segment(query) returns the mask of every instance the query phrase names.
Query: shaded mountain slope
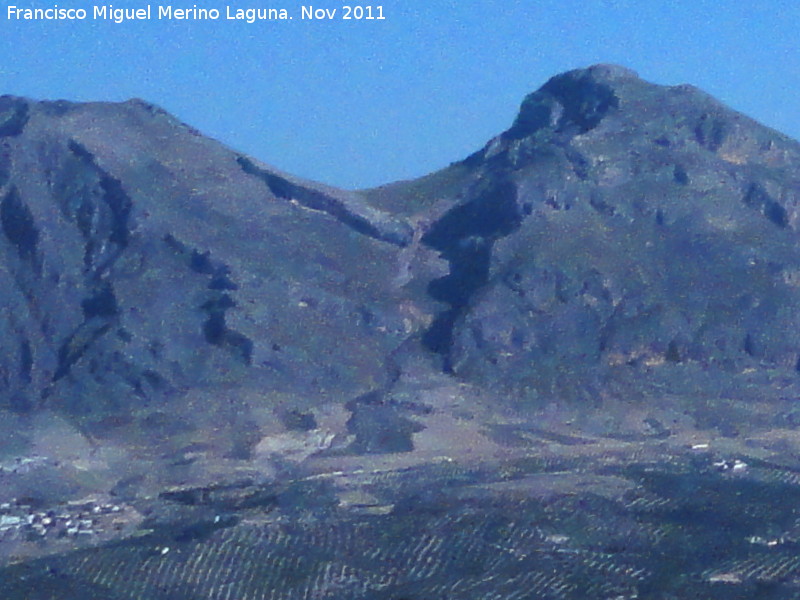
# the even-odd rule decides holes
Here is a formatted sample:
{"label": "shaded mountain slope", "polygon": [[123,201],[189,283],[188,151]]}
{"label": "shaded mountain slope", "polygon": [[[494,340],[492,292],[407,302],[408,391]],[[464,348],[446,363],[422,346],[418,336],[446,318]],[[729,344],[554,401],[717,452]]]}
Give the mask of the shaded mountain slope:
{"label": "shaded mountain slope", "polygon": [[183,389],[265,376],[268,386],[317,395],[333,390],[355,393],[383,383],[383,356],[400,342],[403,331],[391,270],[399,248],[410,243],[411,228],[368,206],[353,194],[301,181],[231,152],[152,106],[136,101],[120,104],[37,103],[4,96],[0,252],[7,285],[3,294],[2,343],[5,360],[1,403],[16,410],[49,404],[79,414],[160,398]]}

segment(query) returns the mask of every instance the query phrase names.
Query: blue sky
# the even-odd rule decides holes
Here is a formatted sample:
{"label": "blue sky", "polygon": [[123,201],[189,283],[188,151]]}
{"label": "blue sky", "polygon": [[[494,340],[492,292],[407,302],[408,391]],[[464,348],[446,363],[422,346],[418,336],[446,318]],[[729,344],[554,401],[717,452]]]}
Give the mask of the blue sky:
{"label": "blue sky", "polygon": [[[5,0],[0,18],[0,92],[42,99],[119,100],[137,97],[156,103],[208,135],[285,171],[342,187],[364,187],[424,175],[468,155],[509,126],[523,97],[559,72],[600,62],[620,63],[637,71],[645,79],[663,84],[694,83],[732,107],[798,139],[800,134],[800,3],[765,0],[758,2],[687,0],[503,0],[381,0],[385,21],[301,21],[300,5],[340,9],[348,0],[253,0],[233,1],[195,0],[174,7],[286,8],[296,19],[285,22],[135,22],[14,22],[6,19],[6,6],[78,8],[104,4],[85,0]],[[143,7],[148,1],[117,0],[114,7]],[[150,1],[153,7],[169,3]]]}

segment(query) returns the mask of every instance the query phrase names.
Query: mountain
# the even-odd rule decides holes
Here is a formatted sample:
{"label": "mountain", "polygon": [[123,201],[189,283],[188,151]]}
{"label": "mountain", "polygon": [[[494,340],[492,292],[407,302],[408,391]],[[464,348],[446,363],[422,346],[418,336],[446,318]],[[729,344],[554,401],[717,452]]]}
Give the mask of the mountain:
{"label": "mountain", "polygon": [[[96,410],[118,393],[144,398],[205,384],[244,378],[247,370],[269,373],[270,380],[306,381],[320,388],[363,385],[378,377],[377,358],[391,349],[390,335],[375,335],[366,320],[391,320],[397,311],[385,265],[410,236],[409,226],[369,207],[355,195],[296,180],[222,147],[152,106],[138,101],[120,104],[35,103],[7,96],[3,101],[4,128],[2,223],[4,232],[3,265],[12,284],[4,301],[14,315],[4,320],[6,355],[16,357],[9,369],[4,396],[18,408],[58,402],[69,411]],[[326,357],[336,353],[335,339],[353,338],[353,346],[335,362]],[[297,335],[300,322],[306,335]]]}
{"label": "mountain", "polygon": [[557,76],[526,98],[513,125],[474,155],[429,178],[370,191],[369,196],[379,208],[401,214],[410,206],[439,197],[438,186],[458,200],[454,208],[430,223],[422,240],[450,262],[449,276],[433,281],[428,293],[449,305],[427,333],[426,346],[444,355],[447,370],[476,383],[508,387],[515,395],[534,398],[576,394],[575,381],[590,396],[600,393],[604,379],[620,371],[647,371],[664,363],[687,363],[731,372],[767,364],[791,370],[798,366],[797,290],[798,144],[734,112],[691,86],[664,87],[648,84],[623,68],[599,66]]}
{"label": "mountain", "polygon": [[[792,554],[800,515],[795,512],[800,345],[800,144],[726,107],[695,87],[650,84],[623,67],[601,65],[557,75],[525,99],[513,124],[472,155],[424,178],[350,192],[297,178],[220,145],[147,102],[78,104],[0,97],[0,266],[8,283],[0,293],[0,431],[0,545],[10,597],[63,597],[62,584],[76,597],[222,597],[219,567],[202,562],[232,545],[241,550],[238,596],[256,598],[274,552],[310,562],[270,582],[278,597],[513,598],[525,585],[538,598],[724,596],[734,588],[742,598],[767,586],[791,597],[800,569]],[[125,590],[125,572],[161,564],[138,591]],[[452,551],[473,558],[469,568],[451,565]]]}

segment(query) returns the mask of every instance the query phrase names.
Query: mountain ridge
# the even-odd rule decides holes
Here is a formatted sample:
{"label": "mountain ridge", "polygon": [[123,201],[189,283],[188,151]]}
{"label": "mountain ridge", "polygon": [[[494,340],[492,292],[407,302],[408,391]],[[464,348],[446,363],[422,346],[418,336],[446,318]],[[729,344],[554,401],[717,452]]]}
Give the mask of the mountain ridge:
{"label": "mountain ridge", "polygon": [[[524,100],[519,115],[511,127],[470,157],[418,182],[396,184],[366,192],[384,209],[414,200],[426,180],[464,189],[471,185],[489,187],[493,176],[517,181],[517,220],[549,220],[540,233],[548,235],[565,226],[582,236],[601,224],[585,222],[601,218],[617,230],[615,238],[627,239],[652,226],[651,218],[662,228],[678,222],[703,222],[702,231],[692,232],[696,243],[700,237],[712,245],[732,243],[724,239],[724,228],[760,227],[741,214],[743,206],[763,215],[770,224],[782,229],[793,229],[796,216],[798,144],[729,108],[689,85],[666,87],[645,83],[628,69],[600,65],[555,76]],[[704,342],[661,341],[658,353],[674,358],[691,354],[702,356]],[[641,253],[660,239],[670,242],[664,231],[649,240],[641,239],[638,248],[629,248],[627,254]],[[565,275],[554,256],[549,258],[549,277]],[[741,348],[755,349],[751,333],[742,332]],[[750,240],[759,246],[758,237],[776,237],[781,234],[752,231]],[[633,361],[630,345],[613,361]],[[589,206],[592,213],[567,218],[567,211],[576,207],[579,213]],[[476,278],[483,292],[491,268]],[[500,247],[516,236],[503,236],[489,245]],[[780,360],[788,367],[796,362],[791,351]],[[444,323],[445,346],[449,346],[450,324]],[[621,199],[637,194],[635,203],[610,198],[615,194]],[[475,211],[481,200],[461,202]],[[507,343],[498,353],[512,355],[514,350]],[[786,279],[791,279],[794,266],[786,265]],[[774,293],[773,283],[766,283],[765,295]],[[444,320],[459,320],[458,314],[444,314]],[[598,249],[612,241],[593,240]],[[455,288],[462,288],[465,280],[455,277]],[[475,255],[464,261],[473,264],[482,260]],[[596,338],[593,345],[603,347],[608,343]],[[637,222],[633,232],[623,221]],[[479,354],[472,343],[471,359]],[[710,203],[717,207],[717,215],[711,214]],[[797,257],[783,256],[794,265]],[[533,251],[523,261],[530,265]],[[585,280],[578,286],[597,285]],[[503,196],[490,189],[488,196]],[[661,360],[651,355],[646,361]]]}
{"label": "mountain ridge", "polygon": [[[185,536],[217,535],[202,498],[230,494],[234,507],[219,528],[236,527],[250,496],[286,517],[320,518],[343,510],[392,515],[392,493],[376,498],[374,484],[415,469],[483,469],[465,495],[507,488],[484,473],[520,472],[538,494],[593,493],[613,499],[640,480],[602,469],[648,458],[695,466],[691,447],[713,443],[723,465],[734,454],[743,462],[775,456],[792,464],[800,356],[800,146],[691,87],[650,84],[623,67],[600,65],[557,75],[524,99],[514,123],[471,155],[425,178],[350,192],[292,176],[209,139],[153,105],[137,100],[120,103],[35,102],[5,95],[0,100],[0,267],[9,285],[0,293],[0,417],[1,503],[51,506],[92,496],[123,504],[127,534],[141,523],[194,520],[168,503],[179,497],[199,520]],[[560,483],[544,475],[550,460],[568,465],[588,463]],[[15,538],[3,557],[47,554],[29,540]],[[394,491],[413,506],[406,482]]]}
{"label": "mountain ridge", "polygon": [[[212,229],[197,237],[201,221],[257,223],[276,216],[279,205],[330,217],[348,229],[398,248],[396,256],[382,260],[398,271],[373,290],[393,288],[404,310],[389,310],[395,323],[413,321],[411,328],[428,327],[421,333],[423,345],[443,357],[445,372],[488,371],[475,360],[492,342],[483,339],[481,349],[461,333],[468,321],[475,338],[474,297],[520,286],[512,282],[498,286],[497,277],[518,278],[523,274],[499,275],[513,250],[510,240],[524,238],[532,221],[552,233],[562,228],[591,233],[593,227],[621,228],[615,236],[628,239],[655,223],[662,229],[682,220],[705,221],[699,236],[716,245],[726,228],[755,227],[744,221],[742,206],[762,214],[771,225],[793,231],[796,214],[798,174],[792,167],[800,155],[798,143],[759,125],[689,85],[663,87],[642,81],[632,70],[613,65],[597,65],[556,75],[524,99],[512,125],[472,155],[424,178],[357,192],[348,192],[296,178],[224,147],[139,98],[122,103],[33,102],[5,95],[2,99],[0,130],[5,140],[41,135],[46,154],[14,156],[20,171],[60,172],[61,180],[11,182],[8,144],[3,156],[3,222],[6,239],[16,248],[16,255],[41,278],[43,265],[37,245],[47,245],[35,223],[48,221],[32,211],[23,198],[33,194],[96,195],[100,202],[60,199],[62,215],[82,228],[86,296],[74,304],[86,318],[51,354],[39,379],[61,380],[89,347],[107,333],[108,319],[120,319],[121,308],[106,278],[108,268],[144,226],[174,253],[186,255],[190,272],[211,277],[208,287],[216,290],[198,306],[205,319],[200,329],[209,345],[225,349],[245,365],[266,357],[252,336],[228,326],[241,310],[235,296],[243,291],[232,275],[238,249]],[[627,291],[599,290],[612,298],[604,316],[572,306],[586,318],[600,319],[594,330],[605,332],[592,342],[615,361],[655,360],[654,348],[634,350],[630,341],[607,352],[610,325],[603,325]],[[698,356],[705,361],[703,344],[685,333],[655,343],[662,357]],[[743,331],[741,346],[784,366],[790,366],[789,349],[765,352],[777,343],[756,343],[760,334]],[[35,373],[46,354],[21,341],[17,352],[23,372]],[[550,267],[532,277],[585,278],[585,273],[567,276],[551,256]],[[517,351],[502,343],[485,357],[490,363]],[[784,279],[792,280],[797,258],[792,250],[785,255]],[[94,190],[75,173],[83,168],[93,172],[99,187]],[[92,218],[106,228],[104,240],[92,239]],[[652,200],[652,191],[642,190],[645,179],[651,189],[660,189],[666,200]],[[296,253],[291,241],[280,252],[288,263]],[[69,159],[42,160],[47,153],[65,152]],[[557,223],[574,206],[583,215]],[[169,210],[149,199],[172,197]],[[680,320],[694,308],[683,306],[671,318]],[[719,207],[716,215],[702,214],[710,201]],[[211,249],[226,248],[220,260],[211,260]],[[372,367],[374,386],[387,377]],[[147,381],[161,380],[157,370],[148,369]],[[732,206],[724,197],[740,196],[740,206]],[[531,323],[517,322],[516,330],[530,329]],[[238,191],[231,196],[227,185],[234,180]],[[332,273],[325,266],[316,266],[316,273]],[[361,282],[381,280],[377,272]],[[200,245],[186,242],[193,237],[204,240]],[[640,240],[646,249],[656,239]],[[174,220],[168,211],[188,217]],[[579,354],[598,354],[583,348]]]}
{"label": "mountain ridge", "polygon": [[556,75],[522,101],[516,120],[476,152],[427,177],[351,192],[298,178],[223,146],[146,101],[83,104],[0,97],[0,268],[7,284],[0,292],[0,586],[8,598],[182,598],[352,598],[730,598],[797,597],[797,580],[800,360],[800,144],[732,110],[693,87],[650,84],[622,66],[597,65]]}

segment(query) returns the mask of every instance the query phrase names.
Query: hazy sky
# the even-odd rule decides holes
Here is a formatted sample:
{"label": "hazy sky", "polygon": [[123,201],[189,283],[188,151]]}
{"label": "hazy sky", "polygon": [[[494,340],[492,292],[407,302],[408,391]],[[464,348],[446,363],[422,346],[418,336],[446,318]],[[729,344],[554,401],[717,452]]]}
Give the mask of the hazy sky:
{"label": "hazy sky", "polygon": [[[5,0],[0,18],[0,92],[42,99],[122,100],[137,96],[157,104],[214,138],[290,173],[345,187],[364,187],[423,175],[464,157],[509,126],[523,97],[559,72],[600,62],[619,63],[638,71],[642,78],[662,84],[693,83],[731,106],[796,138],[800,138],[800,5],[797,1],[613,0],[383,0],[384,21],[302,21],[299,7],[336,8],[340,17],[343,3],[327,0],[243,0],[243,4],[201,0],[171,6],[222,9],[219,21],[147,21],[116,23],[90,20],[36,22],[8,21],[7,6],[48,8],[57,3],[37,0]],[[249,23],[225,20],[225,8],[286,8],[294,20]],[[81,0],[59,0],[58,7],[91,9],[104,3]],[[147,0],[111,2],[115,8],[147,7]],[[153,11],[167,2],[150,1]]]}

